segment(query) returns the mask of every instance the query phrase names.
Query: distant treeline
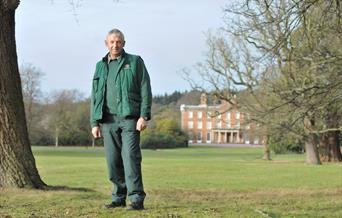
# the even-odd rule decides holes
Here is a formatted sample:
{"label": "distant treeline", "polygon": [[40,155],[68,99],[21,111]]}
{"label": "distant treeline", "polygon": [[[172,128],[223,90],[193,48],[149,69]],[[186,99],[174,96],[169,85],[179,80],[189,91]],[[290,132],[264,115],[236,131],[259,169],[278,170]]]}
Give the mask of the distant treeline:
{"label": "distant treeline", "polygon": [[163,95],[155,95],[153,98],[153,102],[156,103],[163,105],[167,105],[173,102],[177,102],[184,94],[184,93],[178,91],[174,91],[172,94],[168,94],[166,93]]}
{"label": "distant treeline", "polygon": [[[42,93],[40,89],[40,81],[43,76],[42,72],[31,64],[21,65],[21,75],[26,117],[30,141],[32,145],[48,145],[63,146],[78,145],[90,146],[96,144],[101,145],[101,140],[94,142],[90,133],[89,115],[90,109],[90,99],[78,90],[65,90],[55,91],[48,94]],[[164,138],[178,138],[183,144],[180,146],[184,146],[184,142],[187,141],[186,134],[181,132],[180,125],[180,120],[179,105],[184,103],[191,104],[198,104],[200,95],[197,91],[185,92],[174,91],[174,93],[154,96],[152,109],[153,113],[153,119],[150,123],[150,130],[143,135],[149,140],[143,140],[150,143],[152,136],[158,135],[156,125],[163,131],[163,135],[172,134]],[[177,133],[177,137],[173,135]],[[157,147],[159,145],[152,145]]]}

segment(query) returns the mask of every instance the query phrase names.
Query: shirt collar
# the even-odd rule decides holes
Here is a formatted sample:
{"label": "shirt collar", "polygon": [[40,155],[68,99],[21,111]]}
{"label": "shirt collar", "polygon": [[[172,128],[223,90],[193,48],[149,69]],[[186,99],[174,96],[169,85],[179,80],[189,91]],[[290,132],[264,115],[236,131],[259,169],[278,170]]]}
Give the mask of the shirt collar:
{"label": "shirt collar", "polygon": [[115,58],[112,58],[109,52],[107,57],[108,61],[108,65],[111,61],[115,60],[119,61],[122,57],[122,54],[119,56]]}

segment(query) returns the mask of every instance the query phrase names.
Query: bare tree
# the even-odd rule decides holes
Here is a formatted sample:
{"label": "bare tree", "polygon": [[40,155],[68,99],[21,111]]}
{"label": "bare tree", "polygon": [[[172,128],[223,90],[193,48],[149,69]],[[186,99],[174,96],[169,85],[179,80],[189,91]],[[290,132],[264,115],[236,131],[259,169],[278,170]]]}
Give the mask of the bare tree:
{"label": "bare tree", "polygon": [[58,147],[59,143],[60,135],[64,133],[64,134],[68,132],[73,132],[71,129],[75,126],[69,121],[73,120],[72,114],[76,109],[77,104],[76,103],[81,101],[84,97],[82,93],[77,90],[62,90],[53,92],[50,96],[51,102],[50,107],[49,120],[50,126],[54,129],[55,141],[55,146]]}
{"label": "bare tree", "polygon": [[342,99],[341,91],[342,87],[342,61],[341,46],[338,50],[335,45],[341,45],[341,5],[339,0],[322,1],[270,0],[248,0],[226,7],[226,26],[216,35],[208,34],[208,41],[209,52],[205,63],[197,66],[202,79],[205,83],[194,83],[193,79],[189,78],[194,88],[209,90],[220,98],[231,102],[232,93],[238,92],[241,98],[246,98],[238,102],[240,107],[249,113],[251,118],[263,126],[267,131],[268,136],[275,130],[292,132],[305,141],[307,157],[307,162],[313,164],[320,164],[317,147],[319,135],[325,132],[337,131],[342,128],[341,122],[333,127],[327,127],[324,123],[324,114],[331,105],[341,105]]}
{"label": "bare tree", "polygon": [[22,90],[25,109],[26,118],[28,131],[30,132],[32,127],[32,123],[35,118],[39,115],[35,109],[34,106],[39,103],[39,100],[42,96],[41,88],[40,87],[41,79],[44,75],[41,70],[40,70],[31,64],[22,64],[19,69],[21,78]]}

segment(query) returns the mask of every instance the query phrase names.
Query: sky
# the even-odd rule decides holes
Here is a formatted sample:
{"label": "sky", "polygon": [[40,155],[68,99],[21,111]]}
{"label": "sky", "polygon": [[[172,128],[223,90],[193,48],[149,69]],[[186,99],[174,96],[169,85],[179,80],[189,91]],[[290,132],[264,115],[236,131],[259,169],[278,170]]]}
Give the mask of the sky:
{"label": "sky", "polygon": [[[153,95],[158,95],[175,91],[191,90],[189,83],[182,78],[182,69],[190,68],[198,62],[203,61],[206,50],[206,42],[205,33],[210,30],[214,31],[223,25],[223,8],[227,2],[227,0],[135,0],[101,0],[97,1],[85,0],[33,0],[29,1],[22,1],[16,11],[16,36],[19,65],[29,63],[40,69],[44,74],[41,83],[42,92],[48,92],[65,89],[78,89],[86,95],[90,95],[92,77],[94,73],[96,62],[100,60],[107,52],[104,42],[107,32],[114,28],[118,28],[125,34],[126,44],[125,49],[128,53],[140,55],[143,59],[150,75]],[[75,3],[73,8],[70,2]]]}

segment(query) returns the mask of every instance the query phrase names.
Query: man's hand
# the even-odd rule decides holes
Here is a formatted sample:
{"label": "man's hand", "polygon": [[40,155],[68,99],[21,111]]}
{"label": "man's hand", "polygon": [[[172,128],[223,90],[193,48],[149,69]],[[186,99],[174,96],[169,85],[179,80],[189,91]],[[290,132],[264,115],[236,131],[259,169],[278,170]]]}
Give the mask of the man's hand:
{"label": "man's hand", "polygon": [[136,130],[141,131],[142,131],[147,127],[148,123],[148,121],[144,121],[146,120],[142,117],[140,117],[137,122],[136,129]]}
{"label": "man's hand", "polygon": [[94,126],[96,127],[93,127],[91,131],[93,136],[95,139],[100,138],[102,137],[100,127],[98,126]]}

